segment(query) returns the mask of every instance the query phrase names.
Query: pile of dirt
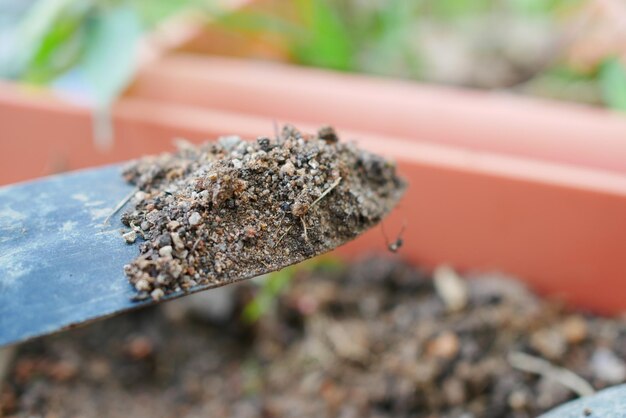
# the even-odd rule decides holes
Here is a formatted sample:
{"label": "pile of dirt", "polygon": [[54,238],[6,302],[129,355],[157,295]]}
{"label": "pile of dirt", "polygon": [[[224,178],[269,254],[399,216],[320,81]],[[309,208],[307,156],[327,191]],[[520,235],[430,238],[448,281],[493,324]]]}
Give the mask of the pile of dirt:
{"label": "pile of dirt", "polygon": [[216,286],[252,277],[290,265],[337,247],[376,224],[398,201],[404,189],[404,183],[396,176],[394,164],[380,157],[358,149],[353,143],[341,143],[332,128],[324,127],[315,135],[304,134],[291,126],[286,126],[276,138],[261,137],[254,142],[246,142],[237,137],[227,137],[197,147],[187,144],[177,153],[145,158],[133,164],[124,173],[125,178],[138,187],[133,209],[122,216],[123,223],[131,228],[124,236],[131,244],[139,234],[148,241],[140,245],[140,256],[125,268],[125,272],[139,293],[139,298],[159,299],[168,293],[186,291],[197,286]]}
{"label": "pile of dirt", "polygon": [[[10,416],[152,417],[157,416],[203,417],[325,417],[531,417],[577,396],[568,386],[576,380],[543,366],[541,374],[519,370],[538,361],[572,371],[597,389],[626,380],[626,320],[569,312],[558,303],[540,300],[516,282],[485,276],[468,281],[433,280],[418,269],[396,261],[374,258],[348,266],[331,268],[330,264],[318,261],[316,269],[300,270],[292,276],[290,287],[275,300],[275,307],[253,324],[246,324],[240,315],[263,283],[245,282],[214,291],[235,302],[227,315],[218,321],[198,312],[173,309],[188,306],[189,297],[21,345],[0,394],[3,414]],[[464,294],[463,303],[451,304],[451,286],[461,286],[455,294]]]}

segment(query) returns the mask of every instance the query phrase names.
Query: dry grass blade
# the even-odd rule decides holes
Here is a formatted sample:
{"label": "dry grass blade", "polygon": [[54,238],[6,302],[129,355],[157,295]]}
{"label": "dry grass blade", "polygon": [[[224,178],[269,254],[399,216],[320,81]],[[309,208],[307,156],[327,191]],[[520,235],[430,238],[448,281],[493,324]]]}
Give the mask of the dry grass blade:
{"label": "dry grass blade", "polygon": [[311,208],[321,201],[324,197],[328,195],[334,188],[338,186],[342,179],[343,178],[339,177],[313,202],[310,206]]}
{"label": "dry grass blade", "polygon": [[125,204],[139,191],[139,187],[136,187],[118,203],[112,211],[103,222],[103,226],[105,226],[109,224],[111,218],[117,213],[118,213]]}

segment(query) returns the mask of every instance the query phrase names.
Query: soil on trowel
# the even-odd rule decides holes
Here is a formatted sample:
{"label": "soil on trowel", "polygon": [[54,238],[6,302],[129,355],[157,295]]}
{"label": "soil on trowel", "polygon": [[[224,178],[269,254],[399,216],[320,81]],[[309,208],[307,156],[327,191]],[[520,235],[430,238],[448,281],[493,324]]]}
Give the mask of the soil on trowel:
{"label": "soil on trowel", "polygon": [[[480,276],[466,282],[450,280],[450,272],[436,272],[434,280],[415,267],[396,261],[374,258],[345,267],[314,259],[316,266],[291,271],[290,284],[255,323],[246,322],[242,313],[263,294],[278,272],[262,281],[248,281],[133,312],[19,346],[0,392],[0,415],[12,417],[242,417],[440,417],[457,418],[508,417],[521,418],[532,417],[579,395],[566,386],[575,382],[570,374],[551,371],[555,366],[573,373],[597,390],[626,380],[626,320],[567,311],[561,304],[539,299],[518,283],[493,276]],[[548,365],[533,372],[519,370],[539,361]]]}
{"label": "soil on trowel", "polygon": [[138,234],[146,240],[140,247],[140,256],[124,268],[126,274],[138,292],[138,299],[152,298],[156,300],[170,293],[186,291],[195,287],[214,287],[279,269],[335,248],[377,224],[398,201],[404,189],[404,184],[396,175],[395,165],[386,159],[361,150],[351,143],[341,143],[332,127],[324,127],[316,134],[306,134],[286,125],[276,138],[260,137],[254,142],[246,142],[237,137],[228,137],[198,146],[186,144],[176,153],[141,159],[125,170],[124,177],[139,188],[134,200],[134,208],[122,215],[122,222],[132,229],[123,236],[129,242],[134,242]]}

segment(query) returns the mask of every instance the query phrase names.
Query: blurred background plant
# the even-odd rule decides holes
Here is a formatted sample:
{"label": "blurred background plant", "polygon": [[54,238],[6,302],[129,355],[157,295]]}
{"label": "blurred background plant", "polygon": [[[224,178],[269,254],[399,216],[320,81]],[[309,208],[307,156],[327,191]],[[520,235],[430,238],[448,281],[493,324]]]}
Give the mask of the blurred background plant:
{"label": "blurred background plant", "polygon": [[529,94],[603,105],[625,111],[626,77],[623,64],[626,54],[626,3],[619,0],[384,0],[373,1],[351,0],[297,0],[292,2],[264,1],[263,6],[254,11],[244,10],[225,16],[220,23],[231,30],[260,34],[275,33],[283,40],[292,60],[303,65],[405,78],[429,82],[490,89],[507,89]]}
{"label": "blurred background plant", "polygon": [[258,281],[258,287],[255,295],[245,306],[242,313],[242,320],[248,324],[252,324],[256,322],[275,308],[279,297],[288,290],[293,281],[299,273],[306,272],[334,272],[342,270],[345,266],[340,259],[330,256],[320,256],[310,260],[269,274],[260,281]]}
{"label": "blurred background plant", "polygon": [[17,80],[34,85],[48,84],[70,93],[74,99],[87,102],[93,106],[95,111],[95,138],[106,143],[112,135],[108,116],[110,105],[123,91],[132,79],[137,67],[138,46],[142,35],[167,18],[185,11],[208,15],[215,9],[214,2],[207,0],[182,0],[177,1],[159,0],[0,0],[0,78]]}
{"label": "blurred background plant", "polygon": [[0,31],[2,42],[0,46],[0,77],[12,79],[17,79],[36,84],[53,83],[68,72],[79,71],[90,80],[95,94],[101,98],[118,94],[133,73],[138,42],[141,35],[166,18],[184,11],[195,10],[208,13],[212,6],[210,1],[194,0],[172,1],[162,0],[86,0],[82,1],[62,0],[0,0]]}
{"label": "blurred background plant", "polygon": [[81,90],[104,110],[124,90],[136,70],[136,51],[141,35],[169,17],[186,13],[208,18],[218,17],[222,29],[250,36],[272,35],[278,38],[288,52],[290,60],[304,65],[485,89],[507,89],[523,93],[609,106],[615,109],[626,110],[626,2],[618,0],[296,0],[288,2],[277,0],[256,0],[252,6],[230,13],[217,6],[217,0],[88,0],[77,2],[69,0],[0,0],[0,77],[38,84],[46,83],[67,90]]}

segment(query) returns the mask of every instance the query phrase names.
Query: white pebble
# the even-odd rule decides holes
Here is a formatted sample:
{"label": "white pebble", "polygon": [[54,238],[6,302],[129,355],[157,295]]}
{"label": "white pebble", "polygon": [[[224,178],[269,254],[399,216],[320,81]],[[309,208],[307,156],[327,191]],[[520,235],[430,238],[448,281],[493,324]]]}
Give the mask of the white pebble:
{"label": "white pebble", "polygon": [[139,191],[135,193],[134,197],[137,201],[141,201],[145,200],[148,195],[144,192],[143,191]]}
{"label": "white pebble", "polygon": [[295,167],[291,161],[287,161],[281,168],[280,171],[283,174],[287,174],[285,175],[292,176],[295,172]]}
{"label": "white pebble", "polygon": [[173,248],[171,246],[167,245],[159,249],[159,255],[163,257],[171,257],[172,255]]}
{"label": "white pebble", "polygon": [[130,231],[122,235],[125,240],[128,244],[131,244],[135,242],[137,237],[137,233],[133,230]]}
{"label": "white pebble", "polygon": [[200,223],[201,221],[201,215],[197,212],[192,212],[189,217],[189,224],[193,226],[194,226]]}
{"label": "white pebble", "polygon": [[170,234],[172,241],[173,242],[176,249],[180,250],[184,248],[184,244],[178,233],[173,232],[173,233]]}
{"label": "white pebble", "polygon": [[135,283],[135,287],[137,291],[146,291],[150,289],[150,285],[148,281],[145,279],[140,279]]}
{"label": "white pebble", "polygon": [[626,380],[626,365],[623,360],[616,356],[614,352],[607,348],[597,348],[591,358],[590,365],[593,372],[597,378],[613,384],[616,383],[620,383]]}
{"label": "white pebble", "polygon": [[159,288],[156,288],[158,289],[153,290],[150,295],[151,295],[152,299],[159,301],[164,295],[164,291]]}
{"label": "white pebble", "polygon": [[433,274],[435,288],[437,293],[444,303],[449,311],[454,312],[461,310],[467,305],[468,299],[468,291],[464,280],[449,266],[444,265],[436,268]]}

